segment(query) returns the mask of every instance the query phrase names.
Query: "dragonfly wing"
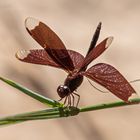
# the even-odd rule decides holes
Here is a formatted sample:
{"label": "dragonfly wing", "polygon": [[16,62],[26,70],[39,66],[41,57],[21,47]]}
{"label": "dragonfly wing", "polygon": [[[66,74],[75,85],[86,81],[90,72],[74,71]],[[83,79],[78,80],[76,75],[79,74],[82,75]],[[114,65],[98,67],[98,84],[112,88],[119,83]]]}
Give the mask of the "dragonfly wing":
{"label": "dragonfly wing", "polygon": [[[38,49],[36,50],[21,50],[16,53],[16,57],[21,61],[29,63],[44,65],[47,65],[52,66],[58,68],[60,68],[66,71],[68,70],[66,69],[54,61],[48,54],[44,49]],[[80,53],[70,50],[67,50],[73,63],[75,68],[78,69],[76,68],[80,67],[81,63],[83,62],[84,58]]]}
{"label": "dragonfly wing", "polygon": [[113,37],[109,37],[105,39],[94,48],[88,53],[84,60],[82,65],[81,66],[80,71],[84,71],[89,64],[95,59],[103,53],[110,45],[113,39]]}
{"label": "dragonfly wing", "polygon": [[87,77],[101,85],[107,89],[115,95],[126,102],[128,102],[128,98],[133,94],[131,93],[136,93],[135,91],[128,81],[123,77],[121,73],[112,66],[108,64],[103,63],[99,63],[95,65],[90,68],[85,72],[83,72],[83,75]]}
{"label": "dragonfly wing", "polygon": [[54,61],[58,63],[65,69],[67,69],[67,71],[71,71],[74,70],[74,66],[70,57],[66,49],[64,44],[61,40],[56,34],[56,33],[51,30],[48,26],[41,22],[33,18],[27,18],[25,21],[25,26],[29,34],[43,47]]}

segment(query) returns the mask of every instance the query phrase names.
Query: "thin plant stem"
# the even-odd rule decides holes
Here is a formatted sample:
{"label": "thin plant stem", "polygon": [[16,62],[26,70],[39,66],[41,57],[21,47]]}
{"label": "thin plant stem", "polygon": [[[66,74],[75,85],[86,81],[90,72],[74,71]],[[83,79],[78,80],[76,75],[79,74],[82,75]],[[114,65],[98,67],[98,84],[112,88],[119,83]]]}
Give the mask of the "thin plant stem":
{"label": "thin plant stem", "polygon": [[131,99],[130,98],[129,103],[127,103],[123,101],[114,102],[110,103],[105,103],[92,106],[84,107],[80,108],[80,112],[94,111],[97,110],[105,109],[119,107],[132,105],[139,104],[140,102],[140,98],[133,98],[135,99]]}
{"label": "thin plant stem", "polygon": [[35,120],[52,119],[66,117],[78,115],[79,113],[93,111],[104,109],[114,108],[117,107],[133,105],[138,104],[140,103],[140,98],[138,98],[130,99],[128,103],[121,101],[114,102],[108,103],[104,103],[90,106],[78,108],[73,106],[69,107],[66,107],[62,104],[57,101],[47,98],[41,95],[26,88],[10,80],[0,77],[0,81],[1,80],[6,83],[17,89],[26,94],[46,105],[53,107],[48,109],[31,112],[20,114],[15,115],[11,116],[8,116],[0,119],[0,124],[1,126],[6,125],[14,124],[31,120]]}
{"label": "thin plant stem", "polygon": [[86,107],[79,108],[81,109],[74,107],[59,107],[43,110],[42,110],[20,114],[15,115],[6,117],[0,119],[0,124],[1,126],[10,124],[14,124],[31,120],[37,120],[50,119],[54,119],[58,118],[74,116],[80,114],[78,113],[93,111],[104,109],[106,109],[118,107],[132,105],[139,104],[140,102],[140,98],[136,98],[129,100],[129,103],[126,103],[122,101],[109,103],[100,104]]}
{"label": "thin plant stem", "polygon": [[59,107],[64,105],[60,103],[59,102],[43,96],[26,88],[19,84],[11,80],[4,78],[0,77],[0,81],[1,80],[6,83],[17,89],[31,97],[39,101],[44,104],[46,104],[53,107],[57,107],[58,106]]}

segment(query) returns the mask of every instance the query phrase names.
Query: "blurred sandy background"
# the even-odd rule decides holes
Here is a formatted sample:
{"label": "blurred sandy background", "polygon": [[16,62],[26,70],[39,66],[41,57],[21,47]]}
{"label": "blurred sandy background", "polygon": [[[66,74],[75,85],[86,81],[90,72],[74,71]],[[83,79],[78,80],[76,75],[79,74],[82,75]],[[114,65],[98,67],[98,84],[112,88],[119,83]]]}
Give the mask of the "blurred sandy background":
{"label": "blurred sandy background", "polygon": [[[18,61],[15,57],[15,52],[21,49],[41,48],[30,36],[26,31],[24,25],[24,21],[26,17],[34,17],[44,22],[54,30],[60,37],[69,49],[73,49],[85,55],[89,45],[94,31],[99,21],[103,22],[102,30],[101,32],[100,41],[106,37],[111,35],[115,38],[110,48],[101,56],[92,63],[94,64],[98,62],[106,62],[116,67],[129,81],[140,78],[140,2],[136,0],[117,0],[115,1],[111,0],[105,1],[107,0],[98,1],[100,0],[51,0],[53,1],[45,0],[19,0],[1,0],[0,3],[0,75],[11,79],[35,91],[43,94],[54,99],[58,99],[56,89],[59,84],[62,84],[66,76],[66,73],[60,70],[49,67],[23,63]],[[98,111],[80,114],[79,116],[55,120],[32,121],[15,125],[0,128],[0,140],[54,140],[58,139],[65,140],[119,140],[140,140],[140,105],[136,106],[126,107]],[[0,117],[20,113],[42,109],[47,108],[40,103],[5,84],[0,81]],[[116,101],[120,99],[109,93],[101,93],[90,86],[85,78],[83,85],[78,90],[78,92],[81,96],[80,106],[87,105],[92,105],[98,103]],[[133,86],[139,94],[140,92],[140,83],[134,83]]]}

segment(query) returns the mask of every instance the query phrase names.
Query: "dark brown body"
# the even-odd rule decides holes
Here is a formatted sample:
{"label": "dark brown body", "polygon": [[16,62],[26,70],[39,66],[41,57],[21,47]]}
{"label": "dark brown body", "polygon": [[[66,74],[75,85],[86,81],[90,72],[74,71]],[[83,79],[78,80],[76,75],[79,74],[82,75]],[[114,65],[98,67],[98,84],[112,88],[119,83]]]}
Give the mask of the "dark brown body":
{"label": "dark brown body", "polygon": [[83,76],[77,73],[75,74],[69,74],[66,79],[64,83],[64,86],[66,86],[70,89],[71,93],[73,92],[82,84],[83,80]]}
{"label": "dark brown body", "polygon": [[73,100],[72,101],[74,107],[74,96],[75,94],[78,98],[77,104],[76,106],[78,105],[80,98],[80,96],[79,95],[75,93],[76,89],[82,84],[83,80],[83,75],[81,75],[81,74],[77,72],[72,72],[74,73],[70,73],[67,77],[64,83],[64,85],[60,85],[57,89],[57,92],[61,99],[60,99],[61,101],[64,97],[65,98],[64,103],[65,104],[68,98],[68,103],[71,107],[71,96]]}
{"label": "dark brown body", "polygon": [[74,98],[73,94],[77,96],[78,96],[78,100],[77,104],[79,102],[80,96],[74,92],[79,87],[83,81],[83,75],[79,75],[81,74],[77,72],[72,72],[74,73],[70,73],[67,77],[64,83],[64,85],[62,85],[58,86],[57,91],[57,92],[61,99],[65,98],[64,104],[66,101],[68,97],[68,101],[71,105],[71,95],[73,99],[73,105],[74,103]]}

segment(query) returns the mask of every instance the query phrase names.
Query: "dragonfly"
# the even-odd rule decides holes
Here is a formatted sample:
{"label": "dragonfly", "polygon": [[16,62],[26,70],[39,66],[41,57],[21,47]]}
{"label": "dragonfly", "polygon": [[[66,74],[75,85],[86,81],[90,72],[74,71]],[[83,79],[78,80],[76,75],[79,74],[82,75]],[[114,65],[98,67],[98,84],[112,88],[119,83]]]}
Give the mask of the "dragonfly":
{"label": "dragonfly", "polygon": [[107,89],[108,91],[116,96],[122,100],[126,102],[129,102],[129,97],[134,93],[136,93],[134,89],[126,79],[116,68],[109,64],[105,63],[99,63],[94,65],[89,68],[88,67],[89,64],[98,57],[109,47],[112,42],[113,38],[112,36],[106,38],[98,44],[97,43],[100,34],[101,26],[102,23],[100,22],[97,27],[93,35],[89,48],[85,57],[81,54],[80,53],[73,50],[66,49],[65,45],[55,32],[52,29],[42,22],[36,19],[30,17],[25,20],[25,25],[26,29],[33,39],[38,42],[43,49],[20,50],[16,53],[16,57],[21,61],[29,63],[37,64],[42,65],[46,65],[61,69],[68,73],[68,74],[63,84],[58,86],[57,91],[58,94],[60,98],[60,100],[64,99],[64,104],[68,103],[66,104],[69,106],[74,106],[75,102],[75,95],[77,98],[76,106],[78,106],[80,99],[80,95],[76,92],[78,87],[82,84],[84,77],[86,77],[91,80]]}

